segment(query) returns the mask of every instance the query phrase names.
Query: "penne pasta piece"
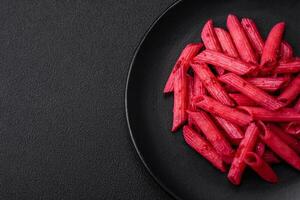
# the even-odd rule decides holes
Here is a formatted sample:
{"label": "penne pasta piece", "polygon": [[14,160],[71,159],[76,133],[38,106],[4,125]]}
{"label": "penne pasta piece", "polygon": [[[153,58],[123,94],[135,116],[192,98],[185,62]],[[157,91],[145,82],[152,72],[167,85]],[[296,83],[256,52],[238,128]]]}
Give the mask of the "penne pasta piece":
{"label": "penne pasta piece", "polygon": [[258,140],[257,145],[256,143],[255,152],[258,154],[256,155],[262,156],[265,152],[265,145],[262,141]]}
{"label": "penne pasta piece", "polygon": [[214,30],[213,22],[211,19],[207,21],[202,30],[201,35],[202,40],[204,45],[206,49],[214,50],[215,51],[222,52],[222,49],[218,39]]}
{"label": "penne pasta piece", "polygon": [[240,106],[239,105],[238,109],[245,111],[255,120],[259,120],[271,122],[286,122],[295,121],[300,122],[300,114],[296,112],[295,111],[293,108],[283,108],[279,110],[275,111],[271,111],[260,107]]}
{"label": "penne pasta piece", "polygon": [[281,42],[280,51],[280,61],[282,62],[286,62],[290,61],[293,57],[293,50],[291,46],[288,42],[284,41]]}
{"label": "penne pasta piece", "polygon": [[203,84],[210,95],[217,100],[222,103],[229,106],[234,106],[234,103],[228,95],[217,79],[214,75],[210,70],[208,66],[204,63],[196,63],[198,64],[193,63],[192,65],[191,63],[192,68],[199,78]]}
{"label": "penne pasta piece", "polygon": [[[246,81],[263,90],[267,92],[274,92],[286,86],[286,85],[290,80],[290,76],[287,76],[283,77],[274,77],[276,78],[270,77],[259,77],[245,78]],[[224,88],[229,92],[238,92],[236,89],[229,85],[225,85]]]}
{"label": "penne pasta piece", "polygon": [[272,169],[267,162],[263,160],[260,156],[253,152],[247,152],[244,159],[244,162],[253,170],[263,179],[268,182],[273,183],[277,183],[278,181],[278,177],[274,171]]}
{"label": "penne pasta piece", "polygon": [[278,77],[274,78],[270,77],[256,77],[254,78],[246,78],[245,80],[257,87],[266,91],[273,92],[277,90],[282,88],[290,79],[289,77]]}
{"label": "penne pasta piece", "polygon": [[201,43],[191,43],[186,46],[181,53],[175,65],[172,70],[171,74],[169,76],[166,84],[164,89],[164,93],[168,93],[173,92],[174,86],[173,87],[174,79],[175,75],[178,68],[183,67],[187,70],[188,70],[189,64],[191,60],[195,57],[203,46],[203,44]]}
{"label": "penne pasta piece", "polygon": [[254,101],[258,104],[261,105],[267,109],[272,110],[276,110],[284,106],[284,104],[265,92],[237,75],[236,75],[232,73],[226,73],[228,74],[222,75],[219,79],[220,81],[231,86]]}
{"label": "penne pasta piece", "polygon": [[230,93],[229,96],[235,101],[238,106],[257,106],[257,103],[251,99],[244,95],[239,93]]}
{"label": "penne pasta piece", "polygon": [[239,185],[241,183],[241,179],[243,174],[246,167],[246,165],[244,161],[246,154],[254,149],[258,136],[258,128],[254,122],[248,126],[248,127],[245,133],[245,135],[238,148],[232,163],[228,174],[227,177],[231,183],[235,185]]}
{"label": "penne pasta piece", "polygon": [[176,75],[174,79],[174,96],[173,115],[173,121],[172,132],[174,132],[178,130],[186,121],[188,116],[187,115],[186,111],[188,107],[189,102],[188,101],[188,84],[187,75],[185,69],[182,67],[177,70]]}
{"label": "penne pasta piece", "polygon": [[284,142],[289,146],[295,151],[299,154],[300,154],[300,142],[295,138],[286,133],[280,128],[277,126],[273,124],[267,124],[266,126],[275,134],[280,137],[283,142]]}
{"label": "penne pasta piece", "polygon": [[215,116],[215,118],[218,123],[224,130],[227,136],[227,137],[230,141],[232,143],[236,145],[238,145],[242,139],[243,139],[244,135],[242,131],[239,126],[236,125],[227,120],[222,118],[222,117]]}
{"label": "penne pasta piece", "polygon": [[283,74],[296,73],[300,72],[300,61],[299,59],[295,59],[295,60],[287,62],[279,62],[279,64],[274,71],[275,74]]}
{"label": "penne pasta piece", "polygon": [[283,91],[279,96],[278,99],[280,101],[287,105],[291,103],[291,102],[297,98],[300,92],[300,75],[296,76]]}
{"label": "penne pasta piece", "polygon": [[[207,21],[202,30],[201,35],[202,40],[205,47],[207,49],[213,50],[218,52],[222,52],[222,49],[217,36],[216,35],[213,24],[213,22],[211,19]],[[220,76],[221,75],[224,74],[225,70],[223,68],[216,66],[216,70]]]}
{"label": "penne pasta piece", "polygon": [[285,27],[285,23],[283,22],[279,22],[281,23],[277,23],[271,30],[267,38],[264,46],[263,51],[261,58],[261,62],[260,63],[262,66],[271,67],[275,66],[277,63],[277,59],[279,55],[281,42],[282,42],[282,39]]}
{"label": "penne pasta piece", "polygon": [[246,62],[257,64],[257,56],[252,48],[252,47],[242,26],[238,18],[234,15],[230,14],[227,18],[227,27],[229,31],[235,45],[242,60],[243,60]]}
{"label": "penne pasta piece", "polygon": [[241,126],[245,126],[249,124],[252,120],[251,116],[242,112],[235,108],[232,108],[222,104],[210,97],[206,96],[201,96],[194,100],[196,106],[212,114],[223,118],[231,122]]}
{"label": "penne pasta piece", "polygon": [[202,132],[210,143],[214,148],[219,155],[221,155],[222,159],[225,163],[230,164],[232,161],[234,155],[234,151],[230,145],[230,144],[226,139],[221,133],[215,124],[207,113],[203,111],[193,112],[188,111],[189,116],[192,118],[195,123],[195,126],[202,131]]}
{"label": "penne pasta piece", "polygon": [[281,162],[277,156],[271,151],[270,150],[266,150],[262,156],[262,157],[267,163],[272,164],[277,164]]}
{"label": "penne pasta piece", "polygon": [[188,145],[192,148],[207,160],[215,167],[221,171],[222,172],[226,172],[226,169],[220,156],[215,150],[205,139],[195,132],[192,128],[188,126],[184,126],[183,129],[183,135],[184,139]]}
{"label": "penne pasta piece", "polygon": [[263,51],[264,45],[264,41],[255,23],[252,19],[247,18],[243,18],[241,21],[241,23],[244,29],[253,48],[258,54],[260,56],[261,56]]}
{"label": "penne pasta piece", "polygon": [[227,31],[221,28],[214,28],[214,30],[216,34],[223,51],[225,54],[234,58],[239,58],[239,55],[234,44],[230,35]]}
{"label": "penne pasta piece", "polygon": [[222,67],[226,70],[233,72],[240,75],[243,75],[251,72],[258,68],[258,66],[248,63],[245,62],[235,58],[233,58],[222,53],[210,50],[204,50],[194,58],[194,62],[202,62],[213,65],[217,66]]}
{"label": "penne pasta piece", "polygon": [[263,142],[273,151],[281,158],[293,167],[298,170],[300,170],[300,158],[295,151],[284,142],[280,139],[280,137],[275,134],[271,129],[266,126],[261,122],[259,123],[261,128],[260,135],[259,135]]}

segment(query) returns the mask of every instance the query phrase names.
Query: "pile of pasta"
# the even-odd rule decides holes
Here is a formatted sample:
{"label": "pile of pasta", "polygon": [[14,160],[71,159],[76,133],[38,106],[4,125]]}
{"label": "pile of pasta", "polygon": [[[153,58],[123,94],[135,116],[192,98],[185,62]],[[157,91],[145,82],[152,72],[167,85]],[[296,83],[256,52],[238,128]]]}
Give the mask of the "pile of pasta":
{"label": "pile of pasta", "polygon": [[183,127],[183,137],[187,144],[206,159],[215,167],[222,172],[228,172],[228,180],[235,185],[239,185],[246,168],[254,170],[263,179],[271,183],[278,183],[278,178],[271,166],[284,161],[294,168],[300,171],[300,145],[299,141],[300,135],[300,99],[297,100],[300,90],[300,58],[294,57],[291,45],[283,39],[285,28],[285,23],[281,22],[274,25],[265,40],[261,35],[256,25],[252,19],[246,18],[239,20],[237,16],[230,14],[227,19],[227,30],[219,27],[214,27],[212,19],[206,22],[201,33],[202,43],[191,43],[184,48],[171,72],[164,89],[164,93],[174,93],[172,133]]}

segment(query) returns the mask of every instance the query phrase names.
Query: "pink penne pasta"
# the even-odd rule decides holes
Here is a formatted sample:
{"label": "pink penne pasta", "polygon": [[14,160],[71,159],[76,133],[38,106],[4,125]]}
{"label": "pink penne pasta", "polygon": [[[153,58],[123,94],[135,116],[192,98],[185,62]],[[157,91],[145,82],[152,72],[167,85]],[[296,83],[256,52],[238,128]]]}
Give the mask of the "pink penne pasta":
{"label": "pink penne pasta", "polygon": [[173,115],[173,121],[172,132],[174,132],[178,130],[186,121],[188,116],[187,115],[186,111],[188,107],[189,102],[188,99],[188,81],[186,71],[183,67],[180,67],[176,72],[176,74],[174,80],[174,96]]}
{"label": "pink penne pasta", "polygon": [[263,142],[273,151],[281,158],[293,167],[298,170],[300,170],[300,158],[295,151],[284,142],[280,139],[280,137],[275,134],[271,129],[266,126],[261,122],[260,123],[260,135],[259,135]]}
{"label": "pink penne pasta", "polygon": [[269,164],[277,164],[281,162],[277,156],[271,151],[270,150],[266,150],[262,156],[263,159]]}
{"label": "pink penne pasta", "polygon": [[239,55],[234,44],[230,35],[227,31],[221,28],[214,28],[214,29],[223,51],[225,54],[234,58],[239,58]]}
{"label": "pink penne pasta", "polygon": [[239,185],[241,183],[241,179],[247,165],[243,162],[247,153],[253,151],[254,147],[255,147],[258,136],[258,128],[254,122],[248,126],[248,127],[245,133],[245,135],[238,148],[232,163],[228,174],[227,177],[231,183],[235,185]]}
{"label": "pink penne pasta", "polygon": [[297,98],[300,92],[300,75],[296,76],[283,91],[279,96],[278,99],[280,101],[287,105]]}
{"label": "pink penne pasta", "polygon": [[235,101],[238,106],[257,106],[257,103],[251,99],[244,95],[239,93],[230,93],[229,96]]}
{"label": "pink penne pasta", "polygon": [[204,86],[201,80],[197,74],[195,72],[194,74],[194,83],[193,96],[198,97],[196,96],[200,96],[206,94],[206,91]]}
{"label": "pink penne pasta", "polygon": [[258,54],[260,56],[261,56],[263,51],[264,45],[264,41],[255,23],[252,19],[247,18],[243,18],[241,21],[241,23],[246,33],[251,44],[254,49]]}
{"label": "pink penne pasta", "polygon": [[258,68],[257,66],[249,63],[247,63],[235,58],[233,58],[222,53],[210,50],[204,50],[194,58],[194,62],[203,62],[209,64],[215,65],[221,67],[225,68],[224,69],[237,74],[242,75],[249,73],[253,71]]}
{"label": "pink penne pasta", "polygon": [[226,134],[228,139],[229,139],[232,144],[238,145],[242,139],[243,139],[244,135],[242,131],[239,126],[236,125],[227,120],[222,118],[222,117],[215,116],[215,118],[218,123],[224,130]]}
{"label": "pink penne pasta", "polygon": [[275,74],[285,74],[296,73],[300,72],[300,59],[294,59],[293,61],[285,62],[279,62],[279,64],[274,71]]}
{"label": "pink penne pasta", "polygon": [[222,52],[222,49],[218,39],[214,30],[213,22],[211,19],[207,21],[202,30],[201,35],[202,40],[204,45],[206,49],[214,50],[215,51]]}
{"label": "pink penne pasta", "polygon": [[220,81],[235,88],[235,89],[248,97],[254,101],[258,104],[263,106],[267,109],[272,110],[276,110],[284,106],[284,104],[262,90],[240,77],[239,76],[232,73],[228,73],[224,75],[222,75],[219,79]]}
{"label": "pink penne pasta", "polygon": [[192,128],[188,126],[184,126],[183,129],[183,135],[184,139],[188,145],[192,148],[207,160],[215,167],[221,171],[221,172],[225,172],[226,170],[221,157],[215,150],[205,139],[195,132]]}
{"label": "pink penne pasta", "polygon": [[216,77],[214,75],[210,70],[208,66],[204,63],[192,63],[191,65],[194,72],[199,78],[211,96],[220,102],[226,105],[230,106],[234,106],[234,103],[228,95],[226,91],[224,89],[220,84]]}
{"label": "pink penne pasta", "polygon": [[174,79],[176,72],[178,68],[183,67],[187,70],[190,62],[198,53],[203,46],[203,44],[201,43],[193,43],[189,44],[184,48],[175,64],[165,86],[164,91],[164,93],[168,93],[173,92],[173,88]]}
{"label": "pink penne pasta", "polygon": [[239,185],[246,168],[252,169],[263,179],[271,183],[278,183],[278,177],[270,166],[284,161],[294,168],[300,171],[300,58],[295,53],[292,46],[284,39],[285,23],[281,22],[272,27],[266,39],[260,32],[253,19],[245,18],[239,20],[237,16],[229,14],[226,21],[227,28],[214,27],[214,21],[210,19],[204,23],[200,34],[202,42],[191,43],[184,47],[178,58],[169,76],[163,91],[168,96],[173,96],[173,110],[172,133],[183,127],[183,137],[187,145],[203,157],[211,164],[222,172],[228,171],[227,178],[233,185]]}
{"label": "pink penne pasta", "polygon": [[[286,86],[286,85],[290,80],[290,76],[287,76],[283,77],[274,77],[276,78],[270,77],[261,77],[245,78],[246,81],[263,90],[267,92],[274,92]],[[224,88],[229,92],[238,92],[236,89],[229,85],[225,85]]]}
{"label": "pink penne pasta", "polygon": [[252,120],[251,116],[240,111],[238,109],[232,108],[220,103],[212,98],[207,96],[201,96],[194,100],[196,106],[212,114],[223,118],[229,121],[238,125],[245,126],[249,124]]}
{"label": "pink penne pasta", "polygon": [[[222,48],[221,46],[214,30],[213,22],[211,19],[207,21],[202,30],[201,35],[202,40],[204,45],[206,48],[207,49],[213,50],[218,52],[222,52]],[[224,74],[225,70],[224,69],[217,66],[216,67],[216,71],[217,71],[219,75]]]}
{"label": "pink penne pasta", "polygon": [[272,130],[274,134],[275,133],[278,137],[280,137],[282,141],[286,143],[288,145],[299,154],[300,154],[300,143],[297,139],[286,133],[280,128],[277,126],[273,124],[267,124],[266,126]]}
{"label": "pink penne pasta", "polygon": [[288,42],[284,41],[281,42],[280,51],[280,61],[283,62],[287,62],[291,60],[292,60],[293,56],[293,50],[291,46]]}
{"label": "pink penne pasta", "polygon": [[269,165],[268,163],[263,160],[260,156],[253,152],[247,152],[244,159],[244,162],[251,168],[263,179],[268,182],[273,183],[277,183],[278,181],[278,177],[276,174]]}
{"label": "pink penne pasta", "polygon": [[285,122],[296,121],[300,122],[300,114],[296,112],[295,111],[293,108],[283,108],[279,110],[275,111],[271,111],[260,107],[255,107],[239,106],[238,109],[243,110],[249,114],[254,120],[259,120],[273,122]]}
{"label": "pink penne pasta", "polygon": [[234,15],[230,14],[227,18],[227,27],[233,40],[236,47],[241,58],[246,62],[248,62],[256,64],[257,62],[257,57],[254,51],[242,26],[238,18]]}
{"label": "pink penne pasta", "polygon": [[264,46],[263,51],[261,58],[261,62],[260,63],[262,66],[271,67],[275,66],[277,64],[278,54],[280,50],[280,46],[281,44],[284,31],[285,27],[285,23],[281,22],[277,24],[271,29]]}
{"label": "pink penne pasta", "polygon": [[189,116],[192,118],[195,123],[195,124],[202,132],[210,143],[214,148],[219,155],[221,155],[222,159],[225,163],[230,164],[232,161],[234,155],[234,151],[230,145],[230,144],[226,139],[221,133],[210,117],[207,113],[203,111],[193,112],[188,111]]}
{"label": "pink penne pasta", "polygon": [[278,77],[274,78],[270,77],[257,77],[253,78],[246,78],[245,80],[250,83],[257,87],[266,91],[273,92],[277,90],[282,88],[290,79],[289,77]]}
{"label": "pink penne pasta", "polygon": [[[258,30],[257,29],[256,25],[253,20],[247,18],[243,18],[241,23],[242,23],[243,26],[253,47],[260,56],[262,55],[263,48],[264,46],[264,42]],[[291,60],[293,56],[293,50],[291,46],[285,41],[282,41],[280,45],[280,50],[279,57],[281,62],[286,62]]]}

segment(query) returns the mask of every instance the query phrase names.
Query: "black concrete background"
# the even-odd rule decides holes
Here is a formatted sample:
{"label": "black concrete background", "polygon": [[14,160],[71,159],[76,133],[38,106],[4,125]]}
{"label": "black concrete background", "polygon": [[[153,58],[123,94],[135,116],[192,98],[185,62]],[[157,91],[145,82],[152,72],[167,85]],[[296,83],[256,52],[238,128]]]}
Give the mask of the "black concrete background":
{"label": "black concrete background", "polygon": [[171,199],[168,195],[154,182],[141,163],[131,143],[127,128],[124,111],[124,94],[127,71],[135,48],[150,25],[174,0],[71,0],[19,0],[2,0],[0,4],[0,193],[0,199],[134,199]]}

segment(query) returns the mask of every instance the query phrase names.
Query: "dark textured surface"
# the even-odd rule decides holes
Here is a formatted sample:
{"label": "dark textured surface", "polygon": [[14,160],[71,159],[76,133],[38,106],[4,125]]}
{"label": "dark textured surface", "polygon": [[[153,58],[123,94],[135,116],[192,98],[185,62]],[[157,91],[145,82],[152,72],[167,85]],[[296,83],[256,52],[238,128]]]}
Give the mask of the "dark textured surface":
{"label": "dark textured surface", "polygon": [[150,199],[165,199],[169,198],[151,178],[142,165],[132,145],[128,134],[124,111],[124,91],[127,72],[131,57],[142,36],[154,19],[175,0],[134,1],[130,0],[101,0],[31,1],[27,0],[19,1],[6,0],[0,2],[0,110],[0,199]]}
{"label": "dark textured surface", "polygon": [[169,190],[182,199],[221,200],[300,200],[300,177],[299,172],[284,163],[273,167],[280,178],[279,183],[274,185],[264,182],[250,170],[246,170],[241,187],[232,186],[226,178],[226,174],[222,174],[213,167],[204,159],[186,145],[180,132],[174,134],[170,133],[172,121],[172,114],[173,98],[162,95],[163,87],[176,60],[182,49],[187,43],[199,41],[199,31],[208,18],[213,18],[216,26],[225,26],[226,18],[229,13],[234,13],[241,17],[244,16],[252,18],[256,21],[264,37],[275,23],[282,21],[287,21],[285,40],[291,43],[295,50],[295,54],[299,56],[300,48],[300,27],[299,23],[300,19],[299,11],[300,7],[300,2],[295,0],[286,1],[276,0],[271,3],[267,0],[233,0],[227,1],[213,0],[202,2],[204,1],[185,1],[169,11],[151,31],[140,49],[133,66],[128,87],[128,111],[132,132],[138,148],[146,163],[152,172]]}

